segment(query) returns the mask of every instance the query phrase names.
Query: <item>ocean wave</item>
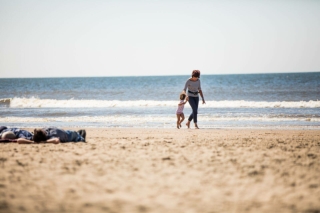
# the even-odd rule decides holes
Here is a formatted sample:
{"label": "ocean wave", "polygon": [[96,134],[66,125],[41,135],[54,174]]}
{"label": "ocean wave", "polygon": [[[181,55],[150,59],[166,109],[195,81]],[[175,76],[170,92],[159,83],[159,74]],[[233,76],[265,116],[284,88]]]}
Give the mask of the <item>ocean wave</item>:
{"label": "ocean wave", "polygon": [[[101,108],[124,107],[177,107],[178,101],[169,100],[165,101],[147,100],[124,101],[116,100],[77,100],[71,99],[67,100],[45,99],[41,99],[32,97],[34,98],[12,98],[0,99],[0,107],[21,108]],[[273,102],[261,101],[230,100],[220,101],[212,101],[208,100],[205,105],[199,104],[204,108],[320,108],[320,100],[300,101],[277,101]]]}

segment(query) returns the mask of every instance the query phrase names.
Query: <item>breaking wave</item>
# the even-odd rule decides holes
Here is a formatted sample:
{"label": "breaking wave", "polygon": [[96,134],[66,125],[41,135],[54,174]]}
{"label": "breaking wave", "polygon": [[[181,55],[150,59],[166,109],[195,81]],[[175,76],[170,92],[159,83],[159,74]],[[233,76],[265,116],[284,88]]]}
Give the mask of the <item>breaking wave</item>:
{"label": "breaking wave", "polygon": [[[47,99],[31,98],[8,98],[4,99],[0,99],[0,107],[21,108],[100,108],[123,107],[176,107],[178,101],[169,100],[165,101],[143,100],[126,101],[114,100],[75,100],[73,99],[65,100]],[[225,101],[207,101],[205,105],[201,105],[201,107],[206,108],[320,108],[320,100],[312,101],[314,100],[306,101],[277,101],[273,102],[261,101],[251,101],[237,100],[229,101],[231,100]]]}

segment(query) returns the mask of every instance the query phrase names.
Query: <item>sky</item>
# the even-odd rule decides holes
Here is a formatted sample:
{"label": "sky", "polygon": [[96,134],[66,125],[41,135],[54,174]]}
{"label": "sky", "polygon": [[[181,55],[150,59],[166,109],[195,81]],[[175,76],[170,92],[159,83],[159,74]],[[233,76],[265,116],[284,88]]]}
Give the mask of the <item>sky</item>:
{"label": "sky", "polygon": [[0,0],[0,78],[17,77],[61,77],[94,76],[130,76],[153,75],[190,75],[193,69],[198,69],[203,74],[271,73],[284,72],[320,72],[320,0],[183,0],[87,0]]}

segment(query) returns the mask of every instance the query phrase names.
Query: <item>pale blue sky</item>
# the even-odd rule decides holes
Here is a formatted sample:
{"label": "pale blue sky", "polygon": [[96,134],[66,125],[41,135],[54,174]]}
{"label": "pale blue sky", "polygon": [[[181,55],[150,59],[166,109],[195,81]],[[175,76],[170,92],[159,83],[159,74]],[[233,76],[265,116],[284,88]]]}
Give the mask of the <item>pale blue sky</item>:
{"label": "pale blue sky", "polygon": [[203,74],[252,73],[320,71],[320,0],[249,0],[245,1],[239,0],[230,1],[190,0],[137,0],[133,1],[115,0],[92,0],[88,1],[74,0],[0,0],[0,77],[45,77],[68,76],[108,76],[141,75],[189,75],[193,69],[200,69]]}

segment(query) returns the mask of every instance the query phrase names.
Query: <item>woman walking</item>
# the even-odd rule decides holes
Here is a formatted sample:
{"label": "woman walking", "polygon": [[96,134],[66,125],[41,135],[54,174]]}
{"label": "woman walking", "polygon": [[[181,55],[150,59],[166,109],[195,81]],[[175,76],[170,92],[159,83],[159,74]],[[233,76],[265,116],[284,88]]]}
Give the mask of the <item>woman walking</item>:
{"label": "woman walking", "polygon": [[[201,87],[200,79],[200,71],[198,70],[193,70],[192,75],[192,77],[187,80],[185,84],[184,91],[187,95],[187,99],[192,109],[192,113],[190,115],[186,124],[189,129],[190,127],[190,123],[193,119],[194,120],[195,128],[198,129],[200,129],[199,128],[197,124],[197,119],[199,100],[199,92],[202,99],[202,103],[205,104],[205,102],[203,94]],[[188,89],[188,92],[185,91]]]}

